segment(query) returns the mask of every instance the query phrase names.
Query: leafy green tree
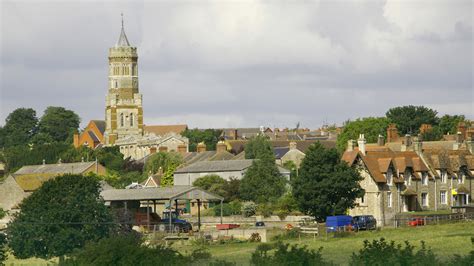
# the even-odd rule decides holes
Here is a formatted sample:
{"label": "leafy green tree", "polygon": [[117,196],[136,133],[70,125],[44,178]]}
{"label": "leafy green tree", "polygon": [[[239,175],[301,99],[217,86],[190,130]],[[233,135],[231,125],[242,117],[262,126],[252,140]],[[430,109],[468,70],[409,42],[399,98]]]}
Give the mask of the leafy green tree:
{"label": "leafy green tree", "polygon": [[199,187],[212,193],[225,197],[226,193],[225,188],[227,181],[219,176],[220,175],[211,174],[209,175],[203,176],[198,178],[193,182],[193,186]]}
{"label": "leafy green tree", "polygon": [[298,172],[297,165],[292,161],[286,161],[283,165],[284,168],[288,170],[290,170],[290,180],[296,177]]}
{"label": "leafy green tree", "polygon": [[68,144],[62,143],[53,143],[51,144],[35,145],[31,148],[24,146],[17,146],[6,148],[4,152],[6,167],[8,172],[13,172],[17,170],[21,167],[25,165],[35,165],[42,164],[43,160],[47,163],[57,163],[63,153],[69,149],[73,149],[73,146]]}
{"label": "leafy green tree", "polygon": [[55,107],[49,106],[45,111],[39,122],[39,132],[49,135],[54,141],[63,142],[65,141],[72,142],[72,137],[74,133],[78,130],[80,122],[79,116],[75,112],[66,109],[62,107]]}
{"label": "leafy green tree", "polygon": [[148,174],[150,173],[155,174],[159,171],[160,167],[162,169],[163,173],[167,171],[171,168],[175,168],[173,170],[183,162],[183,158],[182,158],[181,154],[180,154],[176,152],[159,152],[150,156],[146,159],[145,168],[145,173]]}
{"label": "leafy green tree", "polygon": [[3,142],[4,147],[9,147],[21,145],[28,145],[35,134],[37,129],[38,119],[36,116],[36,111],[30,108],[18,108],[8,115],[5,121],[5,126],[3,127],[2,134],[5,138],[0,142]]}
{"label": "leafy green tree", "polygon": [[355,199],[364,195],[364,191],[359,184],[362,178],[357,170],[348,166],[346,163],[341,161],[336,149],[326,149],[318,142],[309,147],[301,166],[299,176],[292,180],[292,192],[298,204],[300,210],[309,215],[313,216],[319,221],[325,221],[327,216],[344,214],[348,209],[355,206]]}
{"label": "leafy green tree", "polygon": [[99,191],[100,185],[98,180],[92,176],[70,175],[62,175],[46,182],[20,204],[21,211],[13,215],[13,219],[8,225],[7,231],[9,238],[9,245],[16,257],[21,259],[36,257],[48,259],[54,257],[69,254],[75,249],[83,247],[87,241],[95,241],[108,236],[113,229],[112,218],[107,208],[100,199]]}
{"label": "leafy green tree", "polygon": [[360,118],[353,121],[348,121],[345,125],[341,133],[338,137],[336,142],[337,146],[337,149],[341,152],[345,150],[347,145],[348,140],[357,140],[360,134],[364,134],[367,142],[369,143],[373,143],[377,142],[378,136],[382,135],[386,137],[386,129],[389,124],[389,119],[382,117],[368,117],[364,118]]}
{"label": "leafy green tree", "polygon": [[36,145],[52,144],[54,141],[52,137],[48,134],[41,132],[39,133],[38,133],[31,138],[31,144]]}
{"label": "leafy green tree", "polygon": [[398,129],[401,134],[410,134],[414,135],[419,133],[419,129],[422,124],[429,124],[433,126],[437,125],[439,121],[437,115],[437,111],[423,106],[418,106],[408,105],[410,106],[395,107],[390,109],[386,112],[386,116],[391,122],[396,124]]}
{"label": "leafy green tree", "polygon": [[430,130],[421,133],[421,139],[424,141],[436,141],[442,139],[443,135],[440,130],[440,129],[437,125]]}
{"label": "leafy green tree", "polygon": [[196,129],[187,129],[181,134],[189,139],[189,150],[192,152],[196,151],[198,143],[204,142],[206,145],[207,150],[214,150],[216,149],[216,145],[219,140],[220,135],[222,134],[222,130],[212,129],[205,129],[205,130],[194,128]]}
{"label": "leafy green tree", "polygon": [[93,154],[92,153],[93,158],[97,158],[98,162],[103,165],[108,169],[115,171],[120,172],[122,169],[124,162],[123,154],[119,152],[119,147],[117,146],[114,146],[110,147],[105,147],[95,150]]}
{"label": "leafy green tree", "polygon": [[169,186],[173,186],[174,184],[174,180],[173,175],[179,164],[173,162],[169,164],[169,165],[165,171],[161,179],[161,186],[167,187]]}
{"label": "leafy green tree", "polygon": [[438,125],[440,133],[444,135],[445,134],[456,134],[457,132],[457,127],[460,122],[464,122],[467,123],[467,122],[464,115],[443,115],[439,120],[439,125]]}
{"label": "leafy green tree", "polygon": [[269,158],[274,157],[274,153],[273,148],[270,142],[269,141],[267,136],[263,135],[259,135],[249,140],[245,146],[245,158],[248,159],[259,159],[264,158],[262,157]]}
{"label": "leafy green tree", "polygon": [[230,202],[238,200],[240,200],[240,188],[241,180],[231,177],[224,185],[223,189],[225,192],[224,198],[226,202]]}
{"label": "leafy green tree", "polygon": [[259,203],[273,202],[285,192],[286,181],[279,171],[275,164],[275,162],[267,159],[256,159],[245,173],[240,185],[240,195],[245,200],[250,200]]}

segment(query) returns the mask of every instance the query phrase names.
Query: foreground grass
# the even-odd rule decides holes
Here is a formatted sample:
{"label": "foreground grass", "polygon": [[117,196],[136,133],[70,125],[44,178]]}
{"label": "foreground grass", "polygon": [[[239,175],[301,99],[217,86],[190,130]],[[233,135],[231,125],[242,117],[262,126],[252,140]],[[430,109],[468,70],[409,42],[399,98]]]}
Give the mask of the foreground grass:
{"label": "foreground grass", "polygon": [[[364,239],[368,239],[369,241],[383,237],[389,241],[394,241],[397,243],[402,243],[407,240],[412,244],[418,247],[421,246],[420,241],[424,241],[441,260],[448,260],[453,254],[467,255],[473,248],[470,237],[474,237],[474,222],[463,223],[444,225],[436,225],[413,228],[405,228],[395,229],[389,228],[374,232],[361,232],[340,238],[328,237],[327,240],[324,236],[320,238],[304,237],[306,238],[284,241],[288,243],[306,245],[310,248],[316,249],[323,246],[322,253],[323,257],[340,265],[344,265],[348,263],[353,252],[356,252],[362,248]],[[254,243],[219,245],[210,245],[210,253],[216,258],[235,262],[239,265],[249,265],[250,256],[258,244]]]}
{"label": "foreground grass", "polygon": [[[324,258],[340,265],[347,265],[353,252],[356,252],[363,247],[363,241],[366,239],[370,241],[376,239],[384,238],[388,240],[403,244],[404,241],[408,241],[415,246],[419,247],[422,240],[426,243],[441,260],[447,260],[455,254],[464,255],[468,254],[473,248],[470,237],[474,237],[474,222],[465,222],[464,223],[437,225],[433,225],[414,228],[401,228],[397,229],[389,228],[380,231],[368,232],[359,232],[341,238],[327,237],[323,236],[319,238],[305,237],[284,241],[293,244],[307,245],[309,248],[316,249],[323,247],[322,253]],[[234,262],[238,265],[248,265],[249,263],[251,254],[255,249],[259,243],[246,243],[219,244],[210,245],[209,250],[214,258]],[[18,260],[11,255],[5,265],[52,265],[56,264],[57,260],[48,261],[39,259]],[[189,245],[181,245],[177,244],[172,246],[181,252],[185,253],[189,252],[193,247]]]}

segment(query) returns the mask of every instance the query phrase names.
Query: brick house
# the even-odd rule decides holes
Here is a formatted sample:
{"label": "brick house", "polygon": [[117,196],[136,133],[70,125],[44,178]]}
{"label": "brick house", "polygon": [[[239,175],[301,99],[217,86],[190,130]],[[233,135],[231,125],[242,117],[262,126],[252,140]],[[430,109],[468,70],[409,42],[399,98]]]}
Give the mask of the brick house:
{"label": "brick house", "polygon": [[103,120],[91,120],[83,131],[79,134],[74,134],[73,144],[77,148],[83,146],[87,146],[92,149],[93,149],[104,143],[105,121]]}

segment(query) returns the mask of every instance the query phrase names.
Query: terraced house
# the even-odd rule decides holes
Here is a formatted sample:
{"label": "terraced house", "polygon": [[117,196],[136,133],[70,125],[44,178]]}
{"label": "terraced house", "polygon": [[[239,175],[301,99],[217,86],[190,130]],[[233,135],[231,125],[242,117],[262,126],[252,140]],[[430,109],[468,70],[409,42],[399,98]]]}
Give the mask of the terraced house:
{"label": "terraced house", "polygon": [[454,206],[464,206],[469,204],[474,190],[474,157],[472,153],[472,141],[470,140],[454,145],[450,149],[437,147],[431,143],[427,143],[427,149],[423,148],[424,143],[417,138],[412,142],[407,137],[400,146],[400,150],[394,149],[380,141],[376,144],[366,144],[364,135],[359,136],[357,148],[351,140],[342,158],[350,165],[356,166],[364,179],[360,183],[366,192],[365,196],[357,200],[357,206],[349,211],[351,215],[372,214],[377,220],[379,226],[393,224],[394,217],[399,213],[414,211],[449,209]]}

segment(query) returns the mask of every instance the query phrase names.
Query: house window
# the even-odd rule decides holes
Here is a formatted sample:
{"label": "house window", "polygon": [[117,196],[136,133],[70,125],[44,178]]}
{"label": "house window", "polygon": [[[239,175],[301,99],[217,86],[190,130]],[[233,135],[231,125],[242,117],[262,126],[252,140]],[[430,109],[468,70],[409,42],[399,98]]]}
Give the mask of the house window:
{"label": "house window", "polygon": [[422,206],[426,207],[427,205],[428,207],[428,193],[421,193],[421,200]]}
{"label": "house window", "polygon": [[392,206],[392,194],[391,192],[387,192],[387,204],[390,209]]}
{"label": "house window", "polygon": [[443,204],[447,204],[447,192],[445,191],[440,191],[440,203]]}
{"label": "house window", "polygon": [[122,112],[120,115],[120,121],[121,127],[124,127],[124,115]]}
{"label": "house window", "polygon": [[447,179],[447,175],[446,170],[441,170],[441,181],[442,183],[446,183]]}
{"label": "house window", "polygon": [[388,185],[392,185],[393,180],[392,176],[392,172],[391,169],[389,169],[386,174],[387,178],[387,183]]}
{"label": "house window", "polygon": [[464,181],[464,174],[461,172],[459,172],[457,176],[458,178],[458,184],[462,184]]}
{"label": "house window", "polygon": [[365,200],[365,195],[361,197],[361,203],[364,204]]}
{"label": "house window", "polygon": [[422,185],[423,185],[427,186],[428,184],[428,177],[426,172],[423,172],[422,175]]}
{"label": "house window", "polygon": [[411,184],[411,174],[409,173],[406,174],[405,185],[410,186]]}

